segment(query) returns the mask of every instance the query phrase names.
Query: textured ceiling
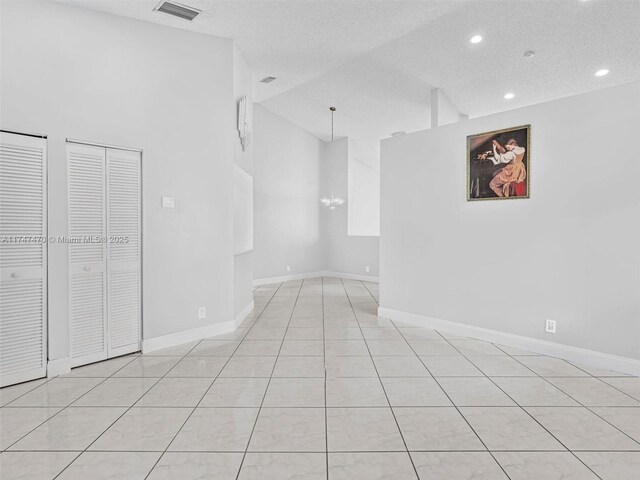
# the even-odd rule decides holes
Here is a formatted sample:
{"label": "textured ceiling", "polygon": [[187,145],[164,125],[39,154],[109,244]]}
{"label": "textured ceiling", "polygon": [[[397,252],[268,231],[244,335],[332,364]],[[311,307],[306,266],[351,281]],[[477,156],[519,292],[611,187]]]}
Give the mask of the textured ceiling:
{"label": "textured ceiling", "polygon": [[[430,1],[381,0],[377,1],[278,0],[184,0],[180,2],[204,10],[192,24],[152,11],[158,0],[59,0],[66,3],[221,37],[232,38],[254,71],[255,98],[267,108],[299,125],[320,138],[327,139],[329,128],[328,105],[337,106],[336,131],[338,136],[378,139],[397,131],[412,131],[428,128],[430,123],[429,90],[437,86],[463,113],[475,117],[640,79],[640,0],[452,0]],[[481,33],[486,40],[476,46],[468,42],[469,36]],[[610,75],[596,79],[593,72],[604,67],[612,69]],[[269,74],[278,78],[272,84],[261,84],[256,81]],[[512,91],[516,97],[508,102],[502,97]],[[523,55],[526,50],[536,51],[530,60]]]}

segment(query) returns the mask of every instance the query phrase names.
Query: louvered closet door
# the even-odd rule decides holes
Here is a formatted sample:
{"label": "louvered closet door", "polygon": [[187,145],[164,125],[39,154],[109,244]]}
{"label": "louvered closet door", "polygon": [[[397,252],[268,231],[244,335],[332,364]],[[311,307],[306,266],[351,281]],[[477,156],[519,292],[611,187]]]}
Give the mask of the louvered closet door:
{"label": "louvered closet door", "polygon": [[72,366],[82,365],[107,358],[106,301],[106,244],[103,240],[106,236],[105,148],[67,143],[68,174],[69,242],[69,274],[70,354]]}
{"label": "louvered closet door", "polygon": [[114,149],[107,149],[107,230],[109,241],[107,245],[108,290],[107,288],[108,315],[109,357],[130,353],[140,349],[141,327],[141,217],[140,204],[141,156],[139,152]]}
{"label": "louvered closet door", "polygon": [[0,387],[46,376],[47,266],[47,251],[45,239],[47,234],[46,183],[46,139],[0,132]]}

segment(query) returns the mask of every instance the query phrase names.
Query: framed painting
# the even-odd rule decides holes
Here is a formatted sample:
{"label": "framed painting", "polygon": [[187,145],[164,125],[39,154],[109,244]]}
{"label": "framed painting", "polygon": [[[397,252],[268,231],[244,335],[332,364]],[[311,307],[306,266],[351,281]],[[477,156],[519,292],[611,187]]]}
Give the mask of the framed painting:
{"label": "framed painting", "polygon": [[530,125],[525,125],[467,136],[467,201],[488,200],[521,199],[530,197]]}

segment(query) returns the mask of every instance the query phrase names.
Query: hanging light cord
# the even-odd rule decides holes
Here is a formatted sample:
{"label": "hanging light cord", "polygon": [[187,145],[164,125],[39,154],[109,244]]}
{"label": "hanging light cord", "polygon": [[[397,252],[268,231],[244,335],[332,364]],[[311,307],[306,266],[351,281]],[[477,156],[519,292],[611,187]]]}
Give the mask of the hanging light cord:
{"label": "hanging light cord", "polygon": [[330,162],[330,170],[331,192],[331,200],[335,199],[334,198],[333,171],[334,155],[334,114],[337,108],[333,107],[330,107],[331,115],[331,139]]}
{"label": "hanging light cord", "polygon": [[331,186],[331,198],[321,198],[320,200],[322,204],[332,210],[344,203],[344,201],[342,198],[334,196],[333,173],[334,151],[334,114],[337,108],[333,107],[330,107],[331,115],[331,137],[330,164],[329,171]]}

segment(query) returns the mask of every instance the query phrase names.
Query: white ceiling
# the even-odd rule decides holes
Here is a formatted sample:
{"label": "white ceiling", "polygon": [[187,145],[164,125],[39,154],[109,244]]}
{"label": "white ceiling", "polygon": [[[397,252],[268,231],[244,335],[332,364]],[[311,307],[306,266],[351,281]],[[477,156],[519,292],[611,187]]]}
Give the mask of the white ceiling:
{"label": "white ceiling", "polygon": [[[640,79],[640,0],[339,0],[178,0],[204,11],[192,24],[152,10],[159,0],[59,0],[66,3],[225,38],[232,38],[254,71],[255,99],[267,108],[326,140],[329,132],[329,105],[336,105],[336,135],[376,140],[396,131],[413,132],[430,126],[429,91],[438,86],[462,113],[475,117]],[[478,45],[471,45],[467,40],[479,32],[486,39]],[[593,75],[597,69],[611,68],[611,75],[599,79]],[[257,81],[268,74],[278,78],[272,84],[261,84]],[[525,50],[534,50],[536,54],[531,60],[524,57]],[[516,97],[508,102],[502,97],[512,91]]]}

